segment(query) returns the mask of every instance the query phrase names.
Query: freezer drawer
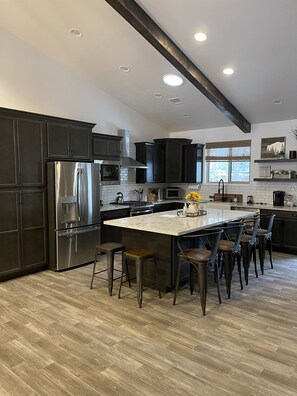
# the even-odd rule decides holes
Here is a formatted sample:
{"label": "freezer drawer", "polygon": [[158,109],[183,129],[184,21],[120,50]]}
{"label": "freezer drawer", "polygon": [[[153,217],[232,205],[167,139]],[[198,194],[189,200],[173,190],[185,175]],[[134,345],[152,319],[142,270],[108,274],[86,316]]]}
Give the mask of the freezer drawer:
{"label": "freezer drawer", "polygon": [[57,231],[56,234],[56,271],[62,270],[75,267],[79,265],[88,263],[94,261],[95,247],[100,241],[100,225],[81,227],[67,230]]}

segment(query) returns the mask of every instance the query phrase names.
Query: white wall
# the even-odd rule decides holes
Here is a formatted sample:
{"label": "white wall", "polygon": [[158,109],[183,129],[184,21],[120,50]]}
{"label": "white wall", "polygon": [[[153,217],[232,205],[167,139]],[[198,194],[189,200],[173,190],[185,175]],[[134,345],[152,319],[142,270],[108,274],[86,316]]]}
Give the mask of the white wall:
{"label": "white wall", "polygon": [[1,51],[0,74],[0,106],[15,109],[97,123],[93,131],[116,135],[118,129],[127,128],[131,133],[131,141],[139,141],[144,139],[170,136],[168,132],[141,115],[104,92],[97,89],[76,75],[70,73],[59,64],[2,29],[0,29],[0,47]]}

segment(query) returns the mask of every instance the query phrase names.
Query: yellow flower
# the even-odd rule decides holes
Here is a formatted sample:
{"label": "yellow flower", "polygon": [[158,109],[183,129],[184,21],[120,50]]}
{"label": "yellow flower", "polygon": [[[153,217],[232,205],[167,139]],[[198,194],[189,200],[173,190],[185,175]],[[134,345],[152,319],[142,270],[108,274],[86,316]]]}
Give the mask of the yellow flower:
{"label": "yellow flower", "polygon": [[185,197],[185,199],[191,201],[196,202],[200,200],[201,200],[202,196],[202,195],[196,192],[192,192],[188,193]]}

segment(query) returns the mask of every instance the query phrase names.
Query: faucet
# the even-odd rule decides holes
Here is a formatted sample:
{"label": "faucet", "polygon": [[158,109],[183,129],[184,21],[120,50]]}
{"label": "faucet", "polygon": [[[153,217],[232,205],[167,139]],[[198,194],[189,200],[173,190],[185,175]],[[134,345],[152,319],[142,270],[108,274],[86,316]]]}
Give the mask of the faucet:
{"label": "faucet", "polygon": [[222,179],[220,179],[218,183],[218,194],[221,194],[222,196],[222,202],[226,201],[225,200],[224,195],[224,180]]}

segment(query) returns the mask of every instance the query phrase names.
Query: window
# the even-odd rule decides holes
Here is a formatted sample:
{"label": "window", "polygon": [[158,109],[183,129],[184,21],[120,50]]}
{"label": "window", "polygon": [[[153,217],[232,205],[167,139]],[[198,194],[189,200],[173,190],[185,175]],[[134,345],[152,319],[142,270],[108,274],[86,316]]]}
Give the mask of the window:
{"label": "window", "polygon": [[250,162],[251,140],[244,140],[242,141],[216,142],[212,143],[206,143],[206,158],[205,156],[206,165],[207,182],[217,182],[222,179],[226,182],[233,182],[248,183],[250,180]]}

